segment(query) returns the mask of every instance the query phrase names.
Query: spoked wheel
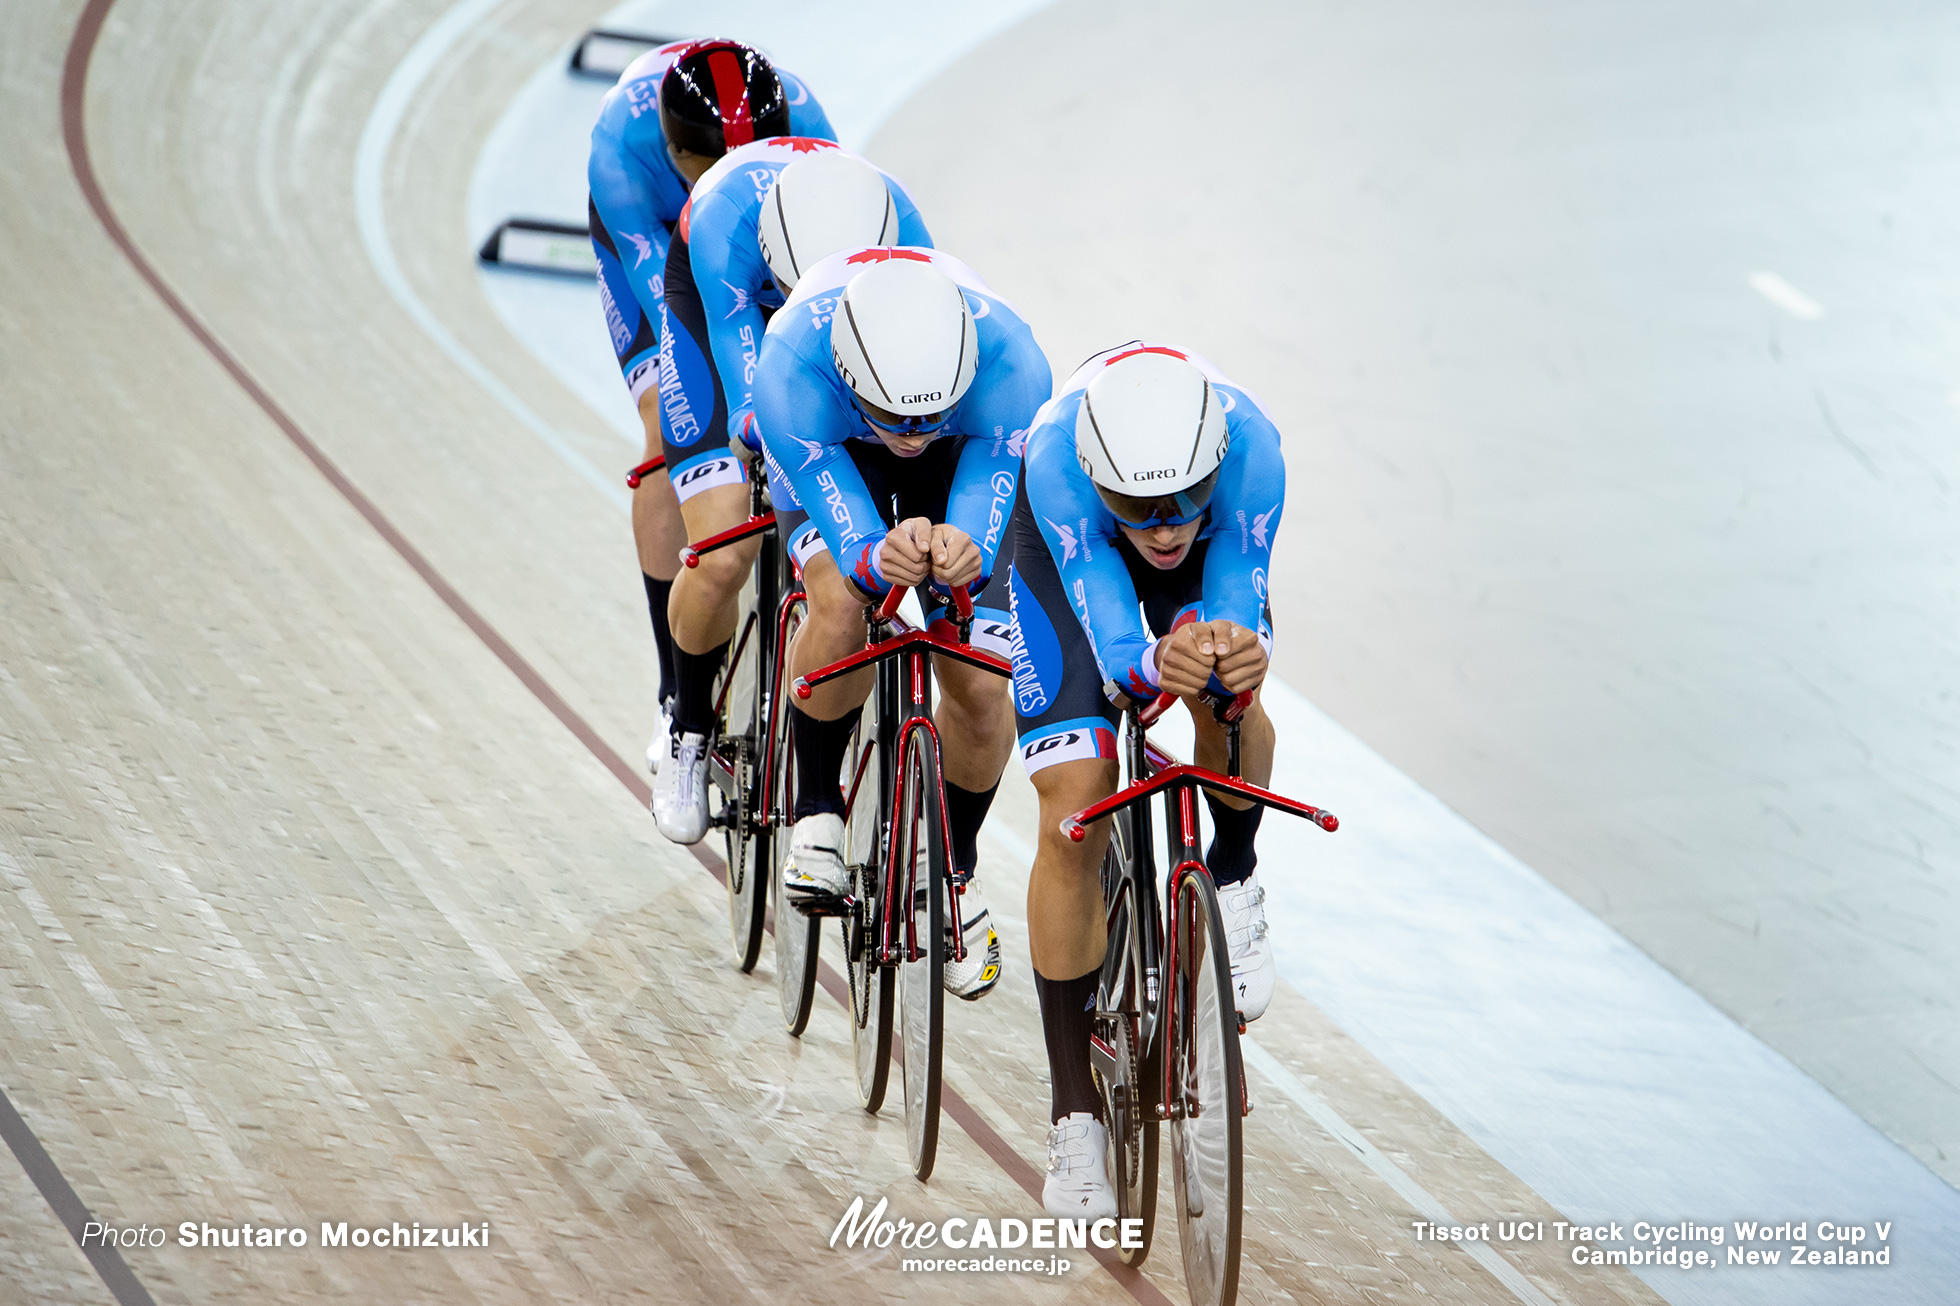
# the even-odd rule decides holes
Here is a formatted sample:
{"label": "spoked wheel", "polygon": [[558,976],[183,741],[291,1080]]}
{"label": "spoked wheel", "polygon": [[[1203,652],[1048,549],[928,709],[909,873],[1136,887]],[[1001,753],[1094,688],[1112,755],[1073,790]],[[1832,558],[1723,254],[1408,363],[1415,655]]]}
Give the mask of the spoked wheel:
{"label": "spoked wheel", "polygon": [[940,1110],[944,995],[942,977],[946,948],[947,852],[942,814],[942,780],[936,743],[929,731],[919,727],[909,735],[899,776],[898,821],[892,836],[898,855],[895,866],[912,868],[910,933],[917,946],[917,958],[900,964],[898,979],[905,1112],[913,1171],[921,1182],[929,1178],[935,1162]]}
{"label": "spoked wheel", "polygon": [[771,705],[776,715],[770,754],[773,771],[771,787],[772,811],[763,814],[766,820],[780,816],[780,824],[773,829],[767,875],[775,900],[775,955],[781,1011],[789,1034],[800,1037],[810,1016],[819,954],[821,918],[807,917],[788,904],[782,885],[782,871],[796,791],[791,729],[789,652],[807,607],[801,598],[792,601],[780,650]]}
{"label": "spoked wheel", "polygon": [[882,1106],[888,1082],[894,1001],[890,970],[879,965],[875,954],[883,855],[876,694],[861,715],[849,754],[844,859],[852,871],[857,909],[840,918],[848,967],[854,1057],[860,1101],[866,1111],[875,1114]]}
{"label": "spoked wheel", "polygon": [[1230,1306],[1235,1301],[1240,1258],[1242,1179],[1242,1067],[1228,953],[1215,888],[1207,875],[1192,872],[1179,878],[1173,928],[1179,930],[1176,973],[1169,978],[1176,991],[1176,1035],[1166,1046],[1165,1055],[1176,1058],[1174,1082],[1183,1086],[1184,1108],[1173,1108],[1170,1129],[1174,1179],[1185,1275],[1193,1306]]}
{"label": "spoked wheel", "polygon": [[762,730],[759,720],[760,702],[761,627],[756,610],[756,579],[752,572],[741,594],[743,614],[720,687],[712,782],[722,790],[722,820],[726,857],[726,880],[734,954],[741,972],[750,972],[758,960],[768,898],[768,883],[761,869],[768,866],[772,830],[758,812]]}
{"label": "spoked wheel", "polygon": [[1109,926],[1108,953],[1100,985],[1092,1066],[1103,1101],[1109,1141],[1105,1167],[1115,1191],[1118,1219],[1141,1221],[1141,1244],[1117,1251],[1125,1264],[1138,1267],[1146,1259],[1152,1243],[1158,1183],[1159,1125],[1154,1113],[1160,1081],[1156,1060],[1143,1055],[1141,1018],[1144,996],[1135,931],[1137,904],[1127,893],[1118,893],[1124,874],[1122,839],[1126,818],[1120,815],[1103,868],[1105,899],[1118,904]]}

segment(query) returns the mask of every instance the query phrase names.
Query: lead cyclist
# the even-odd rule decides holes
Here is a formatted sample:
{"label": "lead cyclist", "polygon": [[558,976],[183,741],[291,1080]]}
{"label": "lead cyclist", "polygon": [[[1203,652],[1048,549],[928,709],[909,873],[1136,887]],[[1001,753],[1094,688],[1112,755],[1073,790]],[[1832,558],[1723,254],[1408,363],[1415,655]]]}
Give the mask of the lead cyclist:
{"label": "lead cyclist", "polygon": [[[901,584],[916,587],[929,626],[944,627],[949,585],[978,589],[972,644],[1005,657],[1010,650],[1001,568],[1025,435],[1053,383],[1048,363],[1022,318],[959,260],[930,248],[875,247],[837,253],[806,271],[767,329],[752,391],[757,421],[775,477],[783,477],[801,509],[777,508],[779,531],[803,577],[809,610],[791,657],[794,674],[805,674],[864,647],[866,606]],[[935,658],[952,875],[962,882],[964,961],[945,963],[941,983],[961,999],[978,999],[999,982],[1001,948],[976,880],[977,838],[1014,742],[1007,684],[986,670]],[[798,793],[784,868],[784,896],[807,909],[846,895],[840,769],[873,676],[867,669],[817,688],[806,704],[791,703]]]}
{"label": "lead cyclist", "polygon": [[[1101,869],[1110,823],[1098,822],[1080,844],[1061,835],[1064,818],[1113,794],[1118,780],[1116,734],[1121,702],[1147,701],[1168,690],[1184,700],[1195,726],[1197,765],[1226,770],[1226,732],[1197,694],[1253,692],[1240,726],[1244,778],[1263,786],[1270,781],[1275,732],[1257,696],[1267,673],[1272,638],[1266,579],[1283,503],[1285,470],[1277,431],[1256,401],[1197,355],[1161,344],[1132,342],[1089,358],[1042,409],[1028,442],[1013,540],[1014,689],[1020,750],[1040,800],[1040,838],[1028,896],[1030,946],[1051,1074],[1051,1126],[1044,1206],[1059,1218],[1114,1217],[1117,1203],[1104,1167],[1107,1136],[1088,1060],[1098,982],[1106,941]],[[1205,859],[1219,890],[1238,1010],[1247,1022],[1264,1014],[1275,979],[1253,849],[1262,808],[1206,791],[1215,836]]]}

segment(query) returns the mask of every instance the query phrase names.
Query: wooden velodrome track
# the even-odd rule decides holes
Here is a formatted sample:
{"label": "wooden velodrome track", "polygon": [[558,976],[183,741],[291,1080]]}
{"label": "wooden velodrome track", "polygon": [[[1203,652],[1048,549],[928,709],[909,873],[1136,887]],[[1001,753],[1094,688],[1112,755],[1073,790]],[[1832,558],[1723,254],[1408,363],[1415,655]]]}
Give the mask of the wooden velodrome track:
{"label": "wooden velodrome track", "polygon": [[[824,1003],[800,1044],[781,1034],[769,968],[744,979],[727,964],[723,898],[705,863],[655,836],[634,766],[646,722],[649,640],[622,522],[428,343],[387,297],[363,258],[348,184],[359,126],[401,52],[442,11],[439,2],[250,6],[221,0],[99,0],[0,9],[7,257],[0,266],[0,750],[0,1079],[32,1166],[0,1165],[0,1301],[903,1301],[952,1292],[963,1302],[1182,1300],[1170,1227],[1141,1280],[1081,1265],[1065,1278],[903,1276],[892,1253],[842,1253],[823,1244],[853,1196],[885,1194],[913,1215],[1036,1215],[1046,1075],[1016,909],[1026,870],[989,851],[1012,964],[997,996],[954,1013],[949,1082],[962,1101],[929,1188],[910,1180],[897,1112],[869,1120],[854,1108],[842,1015]],[[1350,1151],[1277,1093],[1263,1093],[1248,1126],[1247,1300],[1512,1302],[1517,1296],[1459,1249],[1409,1239],[1413,1210]],[[605,466],[618,447],[486,314],[456,218],[479,141],[518,84],[593,12],[585,3],[507,4],[416,104],[389,171],[394,241],[421,296],[528,403]],[[1260,1038],[1426,1190],[1464,1219],[1561,1218],[1298,998],[1283,990]],[[90,1262],[64,1227],[73,1198],[110,1225],[490,1222],[485,1251],[131,1250]],[[1553,1246],[1506,1253],[1552,1302],[1654,1301],[1624,1271],[1576,1273]],[[1002,819],[1033,824],[1018,771]]]}

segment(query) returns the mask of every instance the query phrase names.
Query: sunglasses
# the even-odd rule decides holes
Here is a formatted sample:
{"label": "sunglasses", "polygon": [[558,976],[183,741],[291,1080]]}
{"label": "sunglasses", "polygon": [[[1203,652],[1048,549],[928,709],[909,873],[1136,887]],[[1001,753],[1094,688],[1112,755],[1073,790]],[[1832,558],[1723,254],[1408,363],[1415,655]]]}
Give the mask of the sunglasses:
{"label": "sunglasses", "polygon": [[951,409],[919,415],[902,415],[889,412],[871,404],[853,393],[853,400],[866,421],[880,430],[897,435],[935,434],[946,426],[951,416]]}
{"label": "sunglasses", "polygon": [[1096,484],[1094,488],[1102,501],[1119,522],[1138,530],[1184,525],[1203,516],[1216,488],[1217,476],[1215,470],[1211,475],[1182,491],[1173,494],[1143,497],[1126,495]]}

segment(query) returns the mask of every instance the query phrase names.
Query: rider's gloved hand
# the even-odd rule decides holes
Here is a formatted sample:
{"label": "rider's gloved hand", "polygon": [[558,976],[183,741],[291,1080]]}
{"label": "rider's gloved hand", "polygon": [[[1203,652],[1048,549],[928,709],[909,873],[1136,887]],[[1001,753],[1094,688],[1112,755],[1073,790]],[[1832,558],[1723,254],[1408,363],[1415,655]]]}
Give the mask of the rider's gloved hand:
{"label": "rider's gloved hand", "polygon": [[932,557],[929,550],[933,542],[934,528],[928,518],[918,517],[899,522],[888,534],[879,548],[877,565],[884,578],[895,587],[909,587],[923,583],[932,572]]}
{"label": "rider's gloved hand", "polygon": [[969,585],[980,576],[984,558],[979,547],[966,532],[952,525],[941,524],[931,527],[930,546],[935,580],[949,587]]}

